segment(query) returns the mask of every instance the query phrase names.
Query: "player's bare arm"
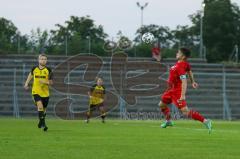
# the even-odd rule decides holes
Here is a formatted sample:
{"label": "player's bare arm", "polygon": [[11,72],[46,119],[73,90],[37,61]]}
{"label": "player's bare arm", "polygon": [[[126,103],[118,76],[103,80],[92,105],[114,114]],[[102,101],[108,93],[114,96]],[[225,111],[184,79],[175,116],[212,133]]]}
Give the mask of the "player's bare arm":
{"label": "player's bare arm", "polygon": [[25,83],[24,88],[26,90],[30,89],[29,88],[29,86],[28,86],[30,81],[31,81],[33,77],[31,73],[30,72]]}
{"label": "player's bare arm", "polygon": [[88,94],[89,98],[92,98],[92,92],[90,91],[88,91]]}
{"label": "player's bare arm", "polygon": [[181,88],[182,86],[181,92],[181,96],[179,100],[182,101],[180,100],[184,100],[187,98],[185,96],[187,88],[187,80],[185,77],[184,79],[180,79],[182,80],[182,83]]}
{"label": "player's bare arm", "polygon": [[199,86],[197,82],[195,82],[194,76],[192,71],[188,71],[188,75],[190,79],[192,86],[194,89],[197,89]]}

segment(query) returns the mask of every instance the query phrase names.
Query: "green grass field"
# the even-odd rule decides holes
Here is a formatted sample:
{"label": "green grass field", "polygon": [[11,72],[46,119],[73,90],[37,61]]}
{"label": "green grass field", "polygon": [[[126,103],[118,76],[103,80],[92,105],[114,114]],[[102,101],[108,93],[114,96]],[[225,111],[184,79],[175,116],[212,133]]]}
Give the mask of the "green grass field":
{"label": "green grass field", "polygon": [[207,131],[202,124],[194,121],[175,121],[175,127],[164,129],[159,127],[161,121],[130,121],[108,120],[104,125],[98,120],[92,120],[88,125],[82,121],[66,121],[58,119],[52,119],[48,120],[49,132],[44,132],[37,128],[37,120],[29,119],[0,119],[0,159],[82,159],[153,159],[227,159],[240,159],[240,122],[213,121],[214,127],[213,133],[209,135]]}

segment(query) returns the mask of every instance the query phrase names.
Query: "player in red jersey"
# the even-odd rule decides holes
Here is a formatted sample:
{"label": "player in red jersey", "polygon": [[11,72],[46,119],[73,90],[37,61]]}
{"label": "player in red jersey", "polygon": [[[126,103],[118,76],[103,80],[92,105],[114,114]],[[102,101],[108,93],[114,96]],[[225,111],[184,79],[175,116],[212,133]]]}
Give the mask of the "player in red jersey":
{"label": "player in red jersey", "polygon": [[167,104],[173,103],[182,113],[188,117],[201,122],[206,126],[210,133],[212,129],[212,124],[211,120],[207,119],[204,118],[199,112],[191,110],[187,107],[186,98],[185,96],[187,88],[187,74],[189,77],[191,82],[194,89],[198,88],[198,84],[195,82],[191,68],[190,64],[187,62],[187,58],[190,57],[191,51],[185,48],[180,48],[176,55],[177,63],[173,66],[170,69],[169,79],[168,80],[169,88],[163,93],[161,101],[159,104],[160,108],[162,112],[165,116],[166,120],[160,127],[165,128],[169,126],[173,126],[173,122],[171,121],[170,110],[167,106]]}

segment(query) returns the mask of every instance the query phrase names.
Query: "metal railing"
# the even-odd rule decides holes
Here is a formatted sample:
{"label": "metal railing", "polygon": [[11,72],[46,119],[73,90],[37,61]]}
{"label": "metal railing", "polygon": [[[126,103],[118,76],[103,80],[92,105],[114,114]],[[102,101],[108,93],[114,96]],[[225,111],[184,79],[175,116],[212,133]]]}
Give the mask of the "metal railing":
{"label": "metal railing", "polygon": [[[23,64],[21,69],[0,69],[0,73],[1,77],[2,77],[6,76],[5,81],[1,78],[0,79],[0,86],[2,87],[1,91],[4,91],[5,82],[10,83],[8,82],[12,82],[12,84],[7,86],[12,88],[11,93],[9,92],[2,92],[3,94],[5,93],[12,94],[12,98],[11,103],[8,104],[13,106],[12,107],[12,113],[14,117],[19,118],[21,115],[21,110],[19,107],[19,101],[23,100],[19,97],[20,91],[18,91],[20,86],[21,88],[26,78],[26,73],[31,69],[27,68],[25,64]],[[223,93],[222,94],[222,104],[223,102],[222,111],[222,119],[227,120],[232,120],[231,104],[230,104],[227,91],[229,91],[227,87],[227,86],[232,84],[227,82],[226,77],[230,78],[233,77],[238,78],[238,76],[240,80],[240,74],[236,73],[227,73],[224,65],[222,65],[222,73],[213,73],[199,72],[195,72],[195,74],[199,79],[203,79],[207,77],[211,77],[214,79],[222,80],[217,84],[222,88],[218,90]],[[128,119],[130,118],[126,115],[129,114],[127,107],[128,109],[128,105],[119,95],[119,117],[123,119]],[[152,111],[156,111],[158,107],[157,103],[158,103],[157,99],[156,101],[152,101],[151,106],[152,104]],[[0,95],[0,101],[7,101],[7,99],[3,99]],[[4,114],[4,109],[0,109],[0,114]],[[175,107],[172,107],[175,114],[178,111],[173,108]],[[68,83],[71,79],[69,76],[67,80]],[[209,87],[209,91],[210,90],[214,88]],[[123,91],[122,92],[121,96],[124,96]],[[28,100],[31,100],[30,96]],[[154,108],[154,102],[156,106]],[[138,112],[139,115],[142,112]],[[147,114],[144,118],[148,116]],[[156,118],[156,115],[153,117]],[[68,97],[70,97],[69,94]],[[3,104],[2,107],[4,107]],[[221,107],[218,108],[221,109]],[[138,111],[137,108],[136,111]],[[74,118],[73,115],[72,118]],[[160,95],[155,95],[158,96]],[[149,112],[144,112],[147,113]]]}

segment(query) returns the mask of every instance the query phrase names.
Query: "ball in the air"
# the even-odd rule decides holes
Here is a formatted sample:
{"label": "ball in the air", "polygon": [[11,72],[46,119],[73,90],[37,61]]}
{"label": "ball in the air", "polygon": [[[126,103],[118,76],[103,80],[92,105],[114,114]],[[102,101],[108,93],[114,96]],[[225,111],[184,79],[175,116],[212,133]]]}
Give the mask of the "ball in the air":
{"label": "ball in the air", "polygon": [[152,33],[148,32],[146,34],[145,32],[142,36],[142,41],[146,43],[152,43],[154,40],[154,35]]}

